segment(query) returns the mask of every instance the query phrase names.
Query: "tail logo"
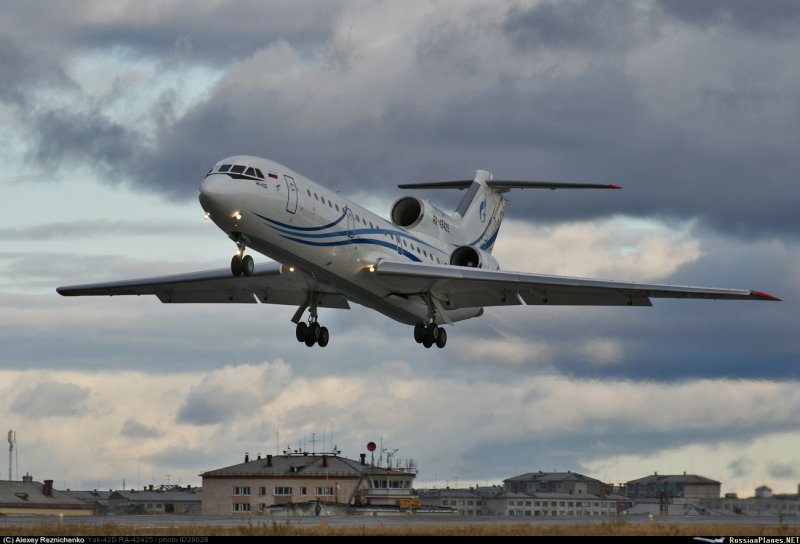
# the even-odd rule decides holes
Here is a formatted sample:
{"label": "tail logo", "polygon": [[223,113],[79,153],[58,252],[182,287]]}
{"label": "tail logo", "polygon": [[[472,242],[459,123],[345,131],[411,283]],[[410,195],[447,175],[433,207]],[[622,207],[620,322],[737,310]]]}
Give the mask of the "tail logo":
{"label": "tail logo", "polygon": [[486,202],[487,201],[483,200],[480,205],[479,208],[479,216],[482,223],[484,223],[486,219]]}

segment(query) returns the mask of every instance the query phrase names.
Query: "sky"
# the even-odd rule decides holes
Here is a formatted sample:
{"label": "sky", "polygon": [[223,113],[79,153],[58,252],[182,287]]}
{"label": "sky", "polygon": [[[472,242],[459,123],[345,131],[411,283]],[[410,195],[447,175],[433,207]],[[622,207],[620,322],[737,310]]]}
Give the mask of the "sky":
{"label": "sky", "polygon": [[[319,451],[334,444],[353,459],[373,440],[418,465],[417,485],[487,485],[528,471],[573,470],[616,484],[655,473],[696,473],[722,482],[722,491],[748,496],[762,483],[779,492],[796,492],[800,478],[800,213],[800,31],[800,4],[792,0],[446,1],[75,1],[7,0],[0,9],[0,276],[0,426],[16,431],[17,472],[73,489],[136,487],[153,483],[200,484],[199,473],[291,447]],[[291,307],[259,305],[162,305],[154,298],[61,298],[54,289],[63,285],[226,267],[235,246],[201,214],[196,189],[211,164],[232,153],[267,156],[387,217],[401,182],[464,179],[485,168],[499,178],[617,183],[623,191],[514,191],[494,253],[504,269],[588,277],[762,290],[783,299],[781,303],[657,300],[652,308],[498,308],[448,329],[448,348],[426,350],[412,341],[411,329],[363,308],[320,311],[332,339],[327,349],[309,349],[294,340]],[[460,194],[424,194],[443,209],[454,209]]]}

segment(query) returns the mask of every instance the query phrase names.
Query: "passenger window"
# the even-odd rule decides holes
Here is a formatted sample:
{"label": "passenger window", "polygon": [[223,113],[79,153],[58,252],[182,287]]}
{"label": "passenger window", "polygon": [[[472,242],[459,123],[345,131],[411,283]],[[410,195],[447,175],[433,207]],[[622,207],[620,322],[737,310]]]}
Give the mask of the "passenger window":
{"label": "passenger window", "polygon": [[333,208],[333,205],[331,201],[329,199],[328,204],[331,209]]}
{"label": "passenger window", "polygon": [[245,173],[245,175],[251,176],[252,177],[256,177],[255,170],[253,167],[248,167]]}
{"label": "passenger window", "polygon": [[307,192],[309,197],[311,196],[311,192],[310,189],[307,189]]}
{"label": "passenger window", "polygon": [[324,197],[320,197],[320,199],[323,205],[324,203],[325,205],[325,201]]}
{"label": "passenger window", "polygon": [[245,168],[245,166],[241,165],[236,165],[231,168],[230,172],[240,174],[244,172]]}
{"label": "passenger window", "polygon": [[257,177],[260,179],[264,179],[264,176],[261,170],[257,168],[255,168],[256,176]]}
{"label": "passenger window", "polygon": [[231,168],[232,165],[228,164],[225,164],[221,166],[218,171],[224,173],[224,172],[228,172]]}
{"label": "passenger window", "polygon": [[372,223],[370,221],[369,223],[370,229],[374,229],[374,227]]}
{"label": "passenger window", "polygon": [[337,212],[340,211],[338,204],[335,204],[335,208]]}

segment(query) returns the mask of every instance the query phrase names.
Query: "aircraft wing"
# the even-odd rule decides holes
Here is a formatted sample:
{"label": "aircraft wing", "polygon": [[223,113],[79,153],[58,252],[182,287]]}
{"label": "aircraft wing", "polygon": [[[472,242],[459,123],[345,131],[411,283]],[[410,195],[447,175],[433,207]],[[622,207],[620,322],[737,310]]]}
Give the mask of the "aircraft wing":
{"label": "aircraft wing", "polygon": [[453,308],[512,305],[605,305],[651,306],[651,298],[737,299],[744,300],[780,300],[760,291],[633,283],[491,270],[463,267],[394,262],[381,262],[375,266],[375,272],[392,280],[387,287],[397,295],[408,295],[430,293],[439,300]]}
{"label": "aircraft wing", "polygon": [[349,304],[344,296],[319,284],[301,271],[283,272],[280,264],[273,262],[256,264],[253,275],[248,277],[234,277],[228,268],[173,275],[59,287],[56,292],[64,296],[156,295],[162,303],[253,303],[257,302],[298,306],[305,304],[309,290],[320,294],[320,307],[349,309]]}

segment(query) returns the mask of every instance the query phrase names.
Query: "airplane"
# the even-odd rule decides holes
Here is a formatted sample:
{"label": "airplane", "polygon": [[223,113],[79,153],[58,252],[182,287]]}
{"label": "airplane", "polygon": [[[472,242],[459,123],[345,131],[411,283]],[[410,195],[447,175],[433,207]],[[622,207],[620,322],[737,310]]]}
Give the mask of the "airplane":
{"label": "airplane", "polygon": [[[319,308],[349,309],[354,302],[413,327],[414,340],[425,347],[444,348],[448,339],[444,326],[483,315],[485,307],[521,305],[569,305],[652,306],[651,298],[733,299],[778,301],[775,297],[759,291],[634,283],[503,271],[492,253],[508,203],[505,194],[515,189],[620,189],[609,184],[495,180],[491,173],[478,169],[473,179],[400,184],[401,189],[458,190],[465,191],[453,213],[446,213],[418,196],[402,196],[392,204],[389,221],[276,162],[255,156],[235,155],[216,162],[200,185],[198,197],[206,218],[214,222],[238,247],[228,268],[129,280],[59,287],[56,291],[64,296],[155,295],[163,303],[262,303],[298,306],[291,320],[295,325],[296,339],[309,347],[329,345],[330,333],[318,320]],[[260,253],[273,260],[256,264],[247,250]]]}

